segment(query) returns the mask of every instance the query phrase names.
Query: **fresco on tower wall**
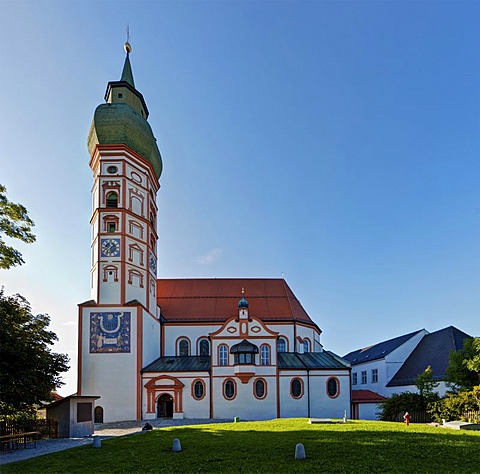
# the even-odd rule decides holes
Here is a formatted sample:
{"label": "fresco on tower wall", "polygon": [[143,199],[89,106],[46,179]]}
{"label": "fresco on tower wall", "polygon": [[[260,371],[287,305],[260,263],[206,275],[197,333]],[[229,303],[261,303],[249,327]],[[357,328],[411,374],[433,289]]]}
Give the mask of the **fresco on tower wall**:
{"label": "fresco on tower wall", "polygon": [[131,312],[90,312],[90,353],[130,353],[131,326]]}

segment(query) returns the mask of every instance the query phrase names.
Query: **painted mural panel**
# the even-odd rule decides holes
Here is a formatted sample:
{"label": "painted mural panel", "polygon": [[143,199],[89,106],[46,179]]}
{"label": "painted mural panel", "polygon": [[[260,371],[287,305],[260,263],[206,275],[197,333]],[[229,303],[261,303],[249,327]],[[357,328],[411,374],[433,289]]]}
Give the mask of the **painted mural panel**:
{"label": "painted mural panel", "polygon": [[90,353],[130,353],[131,326],[131,312],[90,312]]}

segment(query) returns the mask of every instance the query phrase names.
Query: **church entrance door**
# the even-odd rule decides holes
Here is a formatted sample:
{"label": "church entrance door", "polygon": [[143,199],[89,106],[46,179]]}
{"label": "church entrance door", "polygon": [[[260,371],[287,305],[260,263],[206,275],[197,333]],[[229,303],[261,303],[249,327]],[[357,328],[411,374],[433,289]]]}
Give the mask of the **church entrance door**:
{"label": "church entrance door", "polygon": [[157,407],[157,417],[160,418],[166,417],[167,418],[172,418],[173,416],[173,399],[170,395],[166,394],[164,394],[158,398]]}

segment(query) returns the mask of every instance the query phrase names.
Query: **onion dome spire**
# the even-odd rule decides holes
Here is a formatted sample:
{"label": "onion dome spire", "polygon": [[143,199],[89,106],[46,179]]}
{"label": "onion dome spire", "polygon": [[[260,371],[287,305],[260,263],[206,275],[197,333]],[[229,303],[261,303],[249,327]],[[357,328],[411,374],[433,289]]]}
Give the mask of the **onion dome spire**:
{"label": "onion dome spire", "polygon": [[109,81],[105,95],[105,103],[100,105],[96,109],[87,140],[88,149],[92,157],[97,145],[125,145],[138,154],[151,164],[158,179],[162,171],[162,159],[152,130],[148,121],[149,112],[143,96],[135,87],[129,55],[133,49],[128,41],[124,45],[126,56],[121,78],[119,81]]}
{"label": "onion dome spire", "polygon": [[238,308],[240,309],[244,308],[248,308],[248,302],[245,298],[244,295],[245,291],[243,287],[242,290],[242,297],[239,301],[238,304]]}

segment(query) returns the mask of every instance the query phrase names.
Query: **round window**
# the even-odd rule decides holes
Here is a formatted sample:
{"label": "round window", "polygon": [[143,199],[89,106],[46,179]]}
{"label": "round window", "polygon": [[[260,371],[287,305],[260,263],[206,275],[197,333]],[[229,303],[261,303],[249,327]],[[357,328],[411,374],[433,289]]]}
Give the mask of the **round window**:
{"label": "round window", "polygon": [[117,166],[115,166],[111,165],[113,166],[108,166],[107,169],[107,173],[112,174],[117,173],[118,171],[118,170]]}

